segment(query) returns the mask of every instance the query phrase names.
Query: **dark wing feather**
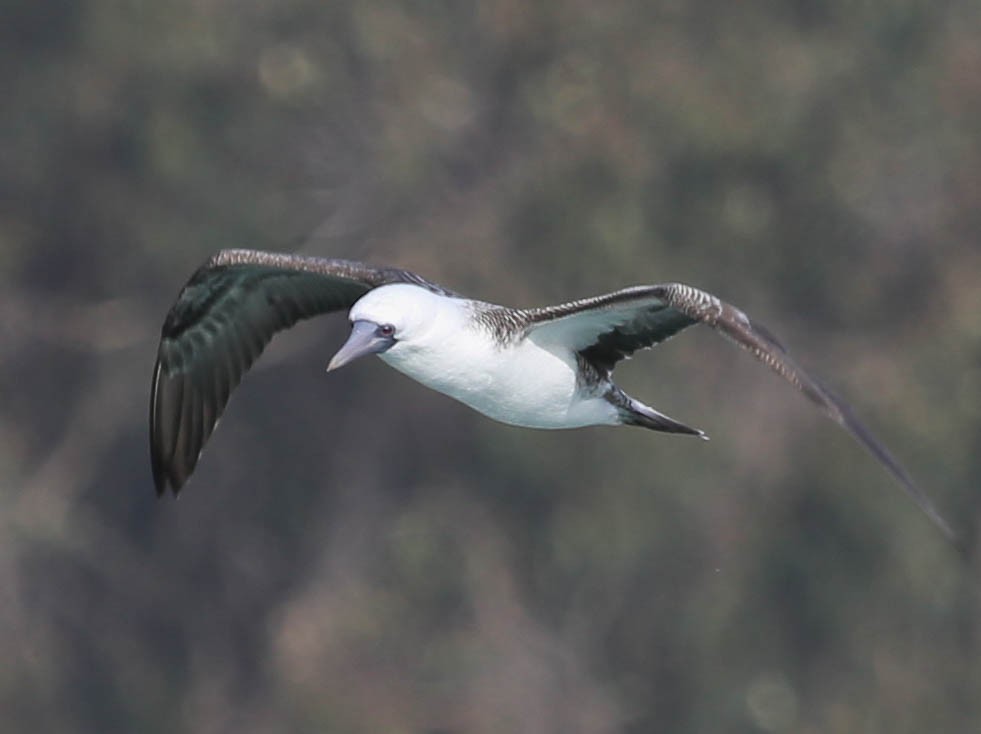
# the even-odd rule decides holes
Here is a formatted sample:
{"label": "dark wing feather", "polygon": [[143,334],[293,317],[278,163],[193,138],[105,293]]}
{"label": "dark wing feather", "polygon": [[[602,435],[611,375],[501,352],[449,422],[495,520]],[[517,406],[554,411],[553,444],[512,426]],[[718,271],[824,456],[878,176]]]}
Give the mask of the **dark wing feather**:
{"label": "dark wing feather", "polygon": [[651,347],[693,324],[707,324],[746,350],[798,389],[824,413],[847,431],[897,479],[910,497],[955,546],[964,549],[963,543],[936,509],[930,499],[887,449],[855,415],[849,407],[794,361],[784,347],[763,327],[753,322],[740,310],[708,293],[683,284],[664,284],[630,288],[600,296],[551,307],[520,312],[526,325],[525,334],[531,338],[560,340],[571,345],[597,368],[607,374],[619,360],[642,348]]}
{"label": "dark wing feather", "polygon": [[525,333],[534,333],[539,339],[554,339],[574,348],[604,375],[609,375],[616,363],[640,349],[654,346],[697,322],[695,318],[671,306],[660,297],[659,286],[638,286],[598,296],[549,307],[524,310],[520,312],[528,327]]}
{"label": "dark wing feather", "polygon": [[351,307],[364,293],[380,285],[403,282],[416,284],[447,295],[454,295],[408,271],[391,268],[375,268],[358,262],[243,250],[225,250],[215,255],[189,279],[164,321],[153,377],[150,412],[151,463],[157,493],[162,494],[169,486],[176,495],[194,469],[200,453],[215,426],[233,389],[276,332],[290,327],[299,320]]}

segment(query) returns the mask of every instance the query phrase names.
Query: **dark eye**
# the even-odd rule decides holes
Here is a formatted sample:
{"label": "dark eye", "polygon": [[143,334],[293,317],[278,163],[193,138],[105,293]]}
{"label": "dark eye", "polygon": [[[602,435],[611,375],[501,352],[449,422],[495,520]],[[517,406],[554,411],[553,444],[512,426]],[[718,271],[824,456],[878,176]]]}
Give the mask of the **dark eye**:
{"label": "dark eye", "polygon": [[395,327],[391,324],[383,324],[378,327],[377,333],[382,337],[389,338],[393,336],[395,332]]}

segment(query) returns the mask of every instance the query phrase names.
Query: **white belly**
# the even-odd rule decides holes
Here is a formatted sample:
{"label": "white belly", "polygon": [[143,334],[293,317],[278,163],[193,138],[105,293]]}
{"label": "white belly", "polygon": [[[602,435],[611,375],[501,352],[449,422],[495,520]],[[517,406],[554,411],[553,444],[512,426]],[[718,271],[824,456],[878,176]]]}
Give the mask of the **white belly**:
{"label": "white belly", "polygon": [[554,429],[618,423],[616,409],[600,396],[581,395],[575,356],[569,351],[549,350],[527,340],[509,348],[501,348],[486,339],[475,339],[464,345],[457,340],[453,352],[435,355],[432,350],[416,352],[393,349],[379,356],[385,361],[425,385],[450,396],[494,419],[505,423],[536,428]]}

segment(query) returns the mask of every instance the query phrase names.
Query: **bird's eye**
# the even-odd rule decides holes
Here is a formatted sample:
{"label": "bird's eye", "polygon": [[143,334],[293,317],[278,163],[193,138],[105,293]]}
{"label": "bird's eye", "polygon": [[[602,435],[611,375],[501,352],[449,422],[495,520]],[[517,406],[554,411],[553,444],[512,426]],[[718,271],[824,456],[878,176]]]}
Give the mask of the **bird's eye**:
{"label": "bird's eye", "polygon": [[378,334],[383,337],[388,338],[392,337],[395,333],[395,329],[394,325],[390,324],[383,324],[378,327]]}

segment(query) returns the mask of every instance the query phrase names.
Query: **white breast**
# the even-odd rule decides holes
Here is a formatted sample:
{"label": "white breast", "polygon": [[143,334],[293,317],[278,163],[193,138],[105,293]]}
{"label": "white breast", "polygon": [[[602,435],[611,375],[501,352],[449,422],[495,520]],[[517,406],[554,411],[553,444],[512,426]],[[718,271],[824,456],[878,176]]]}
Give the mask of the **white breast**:
{"label": "white breast", "polygon": [[618,422],[615,408],[599,396],[581,394],[575,355],[572,351],[555,345],[542,346],[527,338],[503,348],[483,326],[474,323],[468,302],[457,299],[445,299],[446,303],[423,337],[400,344],[380,356],[384,361],[428,387],[448,395],[492,418],[505,423],[536,428],[569,428]]}

